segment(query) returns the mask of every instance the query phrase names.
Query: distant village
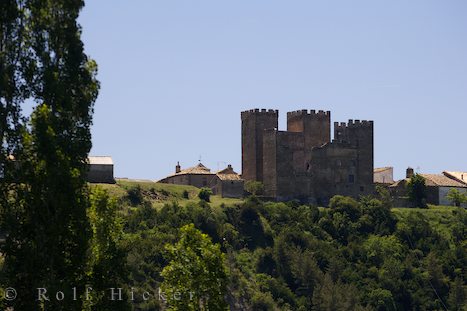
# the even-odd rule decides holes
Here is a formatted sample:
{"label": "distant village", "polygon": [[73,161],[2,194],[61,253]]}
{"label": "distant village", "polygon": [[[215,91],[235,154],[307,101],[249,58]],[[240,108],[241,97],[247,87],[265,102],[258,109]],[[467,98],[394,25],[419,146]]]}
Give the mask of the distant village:
{"label": "distant village", "polygon": [[[184,168],[177,162],[173,173],[157,182],[210,188],[214,194],[230,198],[241,198],[246,194],[245,183],[251,181],[259,182],[263,185],[262,197],[279,201],[295,200],[325,206],[334,195],[344,195],[356,198],[375,193],[376,186],[382,186],[389,190],[395,206],[409,207],[410,203],[407,198],[407,183],[414,174],[413,168],[407,168],[405,179],[394,181],[393,167],[374,168],[374,144],[373,121],[363,120],[348,120],[348,122],[334,122],[333,127],[334,138],[331,139],[331,111],[300,110],[287,113],[287,129],[283,131],[278,129],[278,121],[279,111],[270,109],[254,109],[241,112],[242,132],[242,163],[241,174],[237,173],[230,164],[220,171],[214,172],[200,162],[192,167]],[[417,173],[424,177],[427,191],[426,203],[437,205],[452,205],[446,195],[453,189],[467,193],[467,172],[457,171],[444,171],[439,174]],[[92,183],[115,183],[113,159],[109,156],[89,156],[89,164],[88,181]]]}

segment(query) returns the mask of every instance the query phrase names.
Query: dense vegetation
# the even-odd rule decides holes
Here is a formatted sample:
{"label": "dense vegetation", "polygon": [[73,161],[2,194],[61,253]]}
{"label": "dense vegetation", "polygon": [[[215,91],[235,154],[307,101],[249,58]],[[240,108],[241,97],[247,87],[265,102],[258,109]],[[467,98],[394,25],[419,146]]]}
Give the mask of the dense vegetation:
{"label": "dense vegetation", "polygon": [[[0,232],[2,236],[0,251],[2,258],[0,269],[0,288],[10,287],[16,290],[17,298],[11,291],[1,295],[0,310],[10,306],[16,310],[83,310],[82,299],[72,299],[73,287],[82,292],[87,285],[100,283],[94,276],[99,275],[99,269],[105,261],[101,258],[93,258],[94,254],[106,254],[100,242],[107,234],[112,225],[102,227],[96,217],[107,208],[91,205],[103,201],[97,198],[91,203],[85,176],[87,168],[86,162],[91,146],[91,127],[94,103],[98,95],[99,83],[96,79],[97,64],[85,54],[81,36],[81,28],[77,21],[78,15],[85,2],[81,0],[60,0],[48,1],[26,0],[1,0],[0,5]],[[37,299],[37,288],[45,288],[50,292],[57,293],[57,298],[43,303]],[[93,233],[91,229],[101,232],[101,237]]]}
{"label": "dense vegetation", "polygon": [[[347,197],[334,196],[329,208],[319,208],[294,202],[282,203],[264,202],[253,196],[245,200],[228,200],[224,202],[216,196],[211,197],[211,203],[198,199],[196,189],[161,185],[151,183],[136,185],[128,183],[107,187],[119,201],[124,233],[121,245],[127,252],[128,285],[140,292],[131,304],[138,310],[158,310],[164,304],[156,296],[144,302],[141,296],[142,291],[153,292],[164,283],[165,269],[173,259],[173,245],[179,245],[190,224],[210,237],[201,249],[219,245],[223,254],[213,259],[223,258],[224,279],[222,269],[217,271],[218,281],[226,281],[227,289],[225,300],[234,310],[465,310],[465,294],[466,240],[467,214],[465,210],[453,207],[430,207],[426,209],[392,209],[388,201],[383,198],[364,198],[359,202]],[[187,261],[187,273],[207,263],[200,254]],[[183,275],[183,265],[177,265],[179,275]],[[221,304],[209,310],[222,310]],[[192,310],[185,308],[175,310]]]}

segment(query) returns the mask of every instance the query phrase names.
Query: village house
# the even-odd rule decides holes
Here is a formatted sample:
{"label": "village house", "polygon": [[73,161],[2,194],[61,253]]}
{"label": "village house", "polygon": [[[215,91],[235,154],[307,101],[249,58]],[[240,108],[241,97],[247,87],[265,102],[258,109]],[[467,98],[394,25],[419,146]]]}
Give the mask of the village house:
{"label": "village house", "polygon": [[[436,205],[452,205],[447,196],[450,190],[455,189],[461,192],[467,193],[467,183],[463,181],[463,177],[467,179],[467,173],[455,172],[447,172],[445,171],[441,174],[429,174],[419,173],[425,179],[426,191],[426,203]],[[412,176],[414,175],[414,171],[412,168],[408,168],[406,172],[406,178],[398,181],[389,186],[390,192],[395,199],[398,206],[408,206],[409,204],[405,198],[407,197],[407,184]],[[465,203],[461,206],[467,207]]]}
{"label": "village house", "polygon": [[182,170],[180,164],[177,163],[174,174],[168,176],[160,180],[159,182],[164,183],[194,186],[200,188],[206,187],[211,189],[214,194],[229,198],[239,198],[243,196],[244,188],[244,183],[239,174],[234,171],[231,165],[224,169],[215,173],[201,163],[193,167]]}
{"label": "village house", "polygon": [[91,183],[111,183],[111,184],[115,183],[114,174],[114,164],[111,156],[88,156],[88,171],[86,176],[86,180]]}
{"label": "village house", "polygon": [[393,172],[393,167],[384,167],[382,168],[375,168],[374,171],[374,183],[378,185],[388,186],[394,183]]}
{"label": "village house", "polygon": [[448,177],[457,181],[463,184],[467,185],[467,172],[446,171],[443,171],[443,174]]}

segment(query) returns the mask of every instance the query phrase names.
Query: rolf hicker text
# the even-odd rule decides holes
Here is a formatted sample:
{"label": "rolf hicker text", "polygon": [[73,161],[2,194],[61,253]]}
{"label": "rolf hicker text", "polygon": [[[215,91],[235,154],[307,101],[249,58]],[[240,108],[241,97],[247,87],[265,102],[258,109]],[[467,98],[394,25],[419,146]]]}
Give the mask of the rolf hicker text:
{"label": "rolf hicker text", "polygon": [[[159,288],[152,291],[143,290],[139,290],[135,288],[130,288],[126,290],[123,288],[116,287],[114,288],[109,288],[103,291],[104,296],[110,301],[121,301],[125,300],[130,301],[142,301],[157,300],[165,302],[168,300],[178,300],[187,299],[192,300],[195,294],[194,290],[185,292],[175,291],[166,292]],[[69,293],[69,297],[67,297],[66,291],[50,291],[46,288],[37,288],[37,293],[36,300],[44,302],[51,301],[62,301],[70,299],[75,300],[83,299],[88,300],[92,300],[95,294],[101,294],[94,291],[92,287],[87,287],[85,290],[83,295],[80,295],[77,288],[73,287]]]}

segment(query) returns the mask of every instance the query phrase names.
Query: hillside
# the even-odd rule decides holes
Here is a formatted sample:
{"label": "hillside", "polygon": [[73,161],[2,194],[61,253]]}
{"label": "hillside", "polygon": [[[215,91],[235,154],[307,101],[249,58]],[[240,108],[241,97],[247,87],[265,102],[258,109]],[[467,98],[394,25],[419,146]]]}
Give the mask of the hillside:
{"label": "hillside", "polygon": [[[101,187],[108,191],[111,196],[124,203],[127,200],[131,201],[131,192],[138,194],[139,191],[142,197],[138,200],[143,200],[151,203],[154,208],[159,208],[167,203],[176,202],[181,205],[185,206],[190,203],[194,203],[198,202],[198,194],[200,189],[192,186],[159,183],[148,181],[136,181],[132,180],[118,179],[116,184],[93,184]],[[222,198],[216,194],[211,197],[211,204],[214,206],[219,206],[222,204],[237,204],[243,201],[238,199]]]}
{"label": "hillside", "polygon": [[[213,243],[219,243],[224,254],[224,268],[227,274],[227,289],[226,300],[232,310],[465,310],[465,285],[467,212],[459,208],[431,206],[427,209],[390,208],[385,202],[368,198],[359,202],[343,197],[335,197],[328,208],[320,208],[291,202],[285,203],[263,202],[253,197],[244,200],[224,199],[212,195],[210,202],[199,201],[197,187],[119,180],[116,185],[102,185],[117,201],[124,230],[122,246],[127,251],[127,264],[130,286],[140,290],[157,288],[163,282],[162,271],[169,263],[167,245],[172,245],[179,240],[182,226],[192,223],[202,232],[206,233]],[[162,310],[164,304],[156,300],[145,301],[138,299],[132,303],[136,310]]]}

